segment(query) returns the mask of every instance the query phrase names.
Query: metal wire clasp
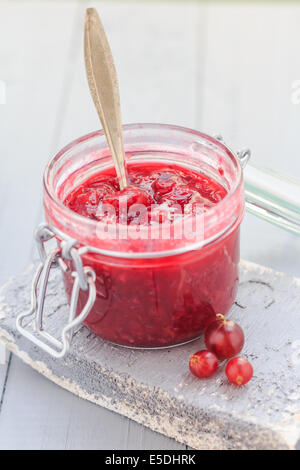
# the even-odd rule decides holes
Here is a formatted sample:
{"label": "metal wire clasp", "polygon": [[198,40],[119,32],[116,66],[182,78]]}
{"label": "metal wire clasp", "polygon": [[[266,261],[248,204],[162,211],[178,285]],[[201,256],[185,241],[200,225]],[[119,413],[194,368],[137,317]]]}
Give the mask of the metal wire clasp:
{"label": "metal wire clasp", "polygon": [[[55,358],[61,358],[65,356],[69,350],[75,329],[85,320],[94,304],[96,297],[96,289],[95,284],[96,276],[94,271],[89,267],[84,267],[77,241],[70,238],[66,237],[59,231],[53,227],[43,224],[36,231],[35,236],[41,260],[34,277],[33,281],[31,297],[31,307],[29,311],[21,314],[17,317],[16,324],[17,330],[25,337]],[[71,296],[69,316],[67,323],[62,330],[60,339],[55,338],[54,336],[46,332],[43,325],[44,307],[48,283],[51,269],[59,266],[65,272],[71,271],[66,261],[71,261],[75,269],[71,274],[74,279],[73,287]],[[76,316],[78,300],[80,290],[88,291],[88,298],[86,303],[80,314]],[[56,246],[47,252],[44,245],[52,239],[56,239]],[[30,320],[25,327],[24,322],[25,318]]]}
{"label": "metal wire clasp", "polygon": [[[242,168],[245,168],[248,162],[251,157],[251,150],[247,148],[244,149],[240,150],[239,150],[236,152],[235,152],[240,161]],[[225,143],[222,135],[219,134],[215,136],[215,139],[224,144],[228,149],[232,151]]]}

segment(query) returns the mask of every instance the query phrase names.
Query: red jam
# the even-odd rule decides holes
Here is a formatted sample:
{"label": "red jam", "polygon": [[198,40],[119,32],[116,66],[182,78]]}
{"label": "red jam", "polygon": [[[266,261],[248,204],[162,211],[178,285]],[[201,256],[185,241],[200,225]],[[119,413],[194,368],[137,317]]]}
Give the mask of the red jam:
{"label": "red jam", "polygon": [[[137,222],[141,224],[162,223],[167,219],[174,217],[174,208],[181,209],[181,213],[186,215],[191,213],[196,204],[202,205],[205,211],[224,198],[227,192],[221,185],[202,174],[183,168],[160,164],[150,164],[146,166],[136,163],[129,171],[128,176],[129,183],[128,187],[121,191],[114,169],[109,169],[91,177],[80,187],[71,192],[65,200],[65,205],[78,214],[95,220],[102,221],[108,217],[107,211],[102,209],[110,204],[115,210],[115,222],[128,223]],[[129,208],[135,205],[144,206],[144,214],[141,209],[134,211]],[[120,204],[124,204],[127,209],[124,213],[120,212]]]}
{"label": "red jam", "polygon": [[[234,301],[238,282],[239,240],[239,223],[216,240],[198,249],[171,256],[147,258],[116,257],[97,254],[84,255],[84,264],[93,268],[96,274],[97,297],[95,305],[85,321],[86,326],[102,338],[121,345],[140,347],[161,347],[179,344],[198,337],[219,312],[226,314]],[[129,187],[121,192],[113,169],[106,170],[90,178],[81,186],[72,191],[65,200],[65,204],[73,211],[83,216],[96,220],[103,220],[109,216],[102,210],[104,205],[111,204],[116,210],[117,222],[130,224],[137,219],[141,224],[163,223],[165,219],[172,217],[174,204],[189,212],[193,210],[193,203],[200,203],[206,212],[226,196],[226,191],[220,184],[204,175],[178,166],[162,164],[153,164],[145,166],[135,163],[129,167]],[[126,202],[127,207],[141,203],[145,208],[143,214],[129,211],[125,219],[119,208],[120,199]],[[81,291],[79,298],[79,309],[83,308],[87,297],[85,292]],[[73,283],[72,277],[66,277],[66,286],[69,296]]]}

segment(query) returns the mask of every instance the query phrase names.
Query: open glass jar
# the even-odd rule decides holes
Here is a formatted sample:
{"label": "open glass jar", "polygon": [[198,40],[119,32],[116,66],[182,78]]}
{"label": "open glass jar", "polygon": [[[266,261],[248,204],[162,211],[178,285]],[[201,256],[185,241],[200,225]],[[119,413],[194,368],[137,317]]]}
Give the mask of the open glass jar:
{"label": "open glass jar", "polygon": [[[198,337],[219,311],[226,315],[234,301],[238,284],[239,242],[239,229],[244,213],[244,199],[242,169],[239,157],[220,141],[197,131],[169,125],[136,124],[124,126],[124,144],[128,164],[162,162],[198,171],[222,185],[227,191],[226,197],[201,216],[201,229],[193,230],[193,221],[180,237],[144,233],[147,227],[142,228],[138,236],[129,231],[120,237],[107,233],[104,224],[81,216],[65,206],[64,201],[67,195],[93,175],[113,165],[103,131],[96,132],[83,137],[70,144],[51,160],[46,169],[44,179],[44,207],[47,224],[38,234],[43,264],[36,279],[36,288],[43,271],[59,261],[63,269],[65,286],[73,312],[62,336],[63,350],[56,355],[61,357],[68,349],[74,327],[82,320],[86,326],[103,339],[124,346],[146,348],[170,347],[190,341]],[[55,235],[59,248],[52,258],[47,257],[44,247],[45,242]],[[36,303],[37,325],[41,324],[42,309]],[[22,318],[17,324],[23,334]],[[74,277],[76,286],[74,294]]]}

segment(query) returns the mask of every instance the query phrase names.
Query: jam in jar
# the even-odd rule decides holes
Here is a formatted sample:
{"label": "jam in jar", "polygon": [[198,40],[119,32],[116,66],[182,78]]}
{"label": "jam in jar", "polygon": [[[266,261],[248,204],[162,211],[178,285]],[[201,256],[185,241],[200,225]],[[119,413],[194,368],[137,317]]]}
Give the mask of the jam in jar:
{"label": "jam in jar", "polygon": [[[238,283],[239,243],[239,228],[244,210],[241,166],[235,154],[219,141],[202,133],[174,126],[140,124],[124,126],[124,141],[128,167],[128,187],[121,192],[103,132],[97,132],[79,139],[62,150],[47,166],[44,182],[44,208],[47,222],[90,249],[82,256],[84,265],[93,269],[96,275],[96,301],[84,324],[101,338],[123,346],[150,348],[175,346],[197,338],[218,313],[226,314],[234,302]],[[66,290],[70,298],[73,284],[73,277],[67,272],[64,276]],[[88,295],[82,290],[79,295],[78,312],[83,308]]]}

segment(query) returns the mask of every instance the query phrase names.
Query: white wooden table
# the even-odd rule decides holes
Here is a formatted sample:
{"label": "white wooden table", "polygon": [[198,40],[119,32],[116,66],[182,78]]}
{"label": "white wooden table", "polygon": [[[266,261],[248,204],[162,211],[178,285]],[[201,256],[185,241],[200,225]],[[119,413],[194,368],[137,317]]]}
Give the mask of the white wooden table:
{"label": "white wooden table", "polygon": [[[176,2],[153,3],[93,2],[100,13],[111,43],[119,76],[124,122],[166,122],[199,129],[211,134],[222,133],[228,143],[235,148],[248,146],[252,149],[254,162],[300,176],[300,161],[298,157],[300,106],[291,102],[292,83],[300,78],[299,42],[300,4],[248,5]],[[82,34],[85,4],[79,2],[7,2],[0,2],[0,80],[6,84],[6,104],[0,104],[0,199],[1,246],[0,285],[13,275],[23,271],[35,255],[32,239],[33,227],[42,220],[41,197],[41,182],[43,169],[48,159],[65,144],[99,126],[89,95],[84,72],[82,46]],[[8,362],[0,367],[0,449],[185,449],[181,445],[125,418],[84,401],[57,387],[9,354]],[[242,257],[299,277],[300,242],[297,238],[247,214],[243,225],[241,251]]]}

